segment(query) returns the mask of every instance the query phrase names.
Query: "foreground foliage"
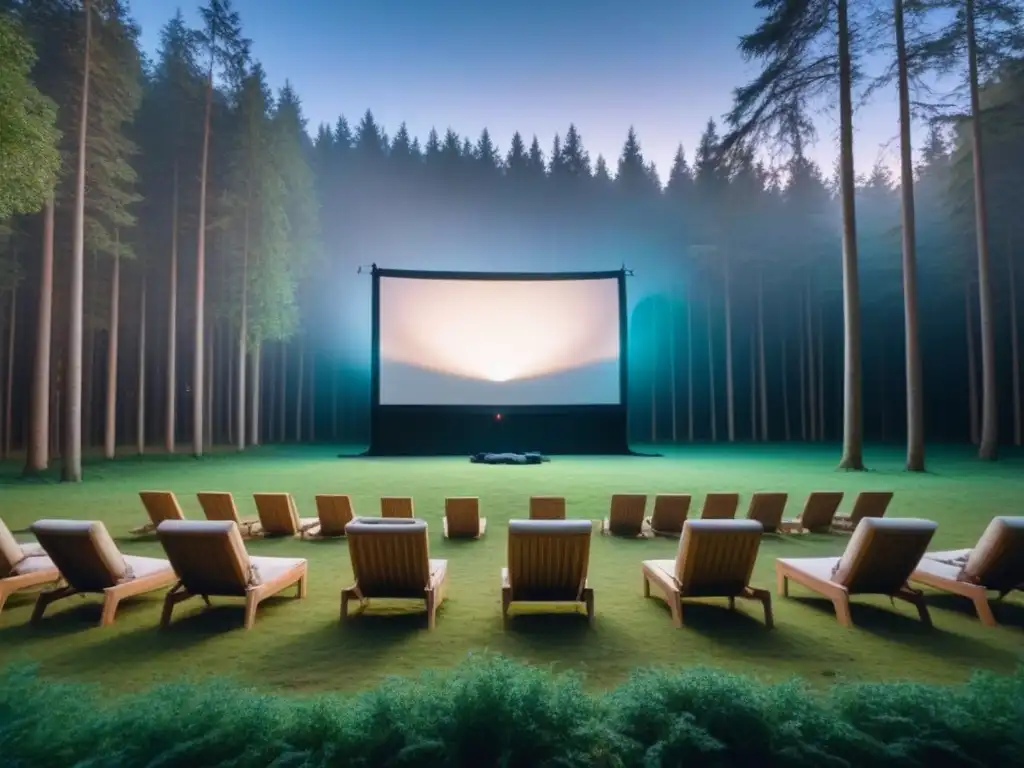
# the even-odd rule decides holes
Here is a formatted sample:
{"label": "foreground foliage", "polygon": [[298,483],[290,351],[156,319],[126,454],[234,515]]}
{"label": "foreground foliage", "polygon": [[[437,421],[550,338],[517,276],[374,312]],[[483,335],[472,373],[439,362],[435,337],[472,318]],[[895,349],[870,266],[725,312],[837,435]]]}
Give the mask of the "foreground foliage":
{"label": "foreground foliage", "polygon": [[333,695],[299,698],[263,694],[221,681],[176,684],[109,701],[91,686],[43,681],[32,668],[13,668],[0,675],[0,751],[6,766],[129,765],[199,765],[496,766],[843,765],[945,766],[1024,765],[1024,670],[1010,677],[979,673],[963,686],[940,686],[909,683],[840,684],[821,694],[798,682],[770,686],[742,677],[704,669],[639,671],[615,691],[596,695],[585,692],[578,677],[553,673],[496,656],[471,658],[450,672],[425,674],[416,680],[394,678],[373,690],[349,697]]}

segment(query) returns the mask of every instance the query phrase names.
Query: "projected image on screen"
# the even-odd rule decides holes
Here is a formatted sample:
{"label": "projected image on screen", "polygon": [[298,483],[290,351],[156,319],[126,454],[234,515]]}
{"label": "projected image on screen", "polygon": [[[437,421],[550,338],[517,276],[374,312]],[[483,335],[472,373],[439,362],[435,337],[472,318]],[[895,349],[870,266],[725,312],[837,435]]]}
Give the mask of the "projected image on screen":
{"label": "projected image on screen", "polygon": [[619,280],[612,278],[560,280],[488,280],[381,277],[379,283],[380,405],[495,406],[611,405],[620,403]]}

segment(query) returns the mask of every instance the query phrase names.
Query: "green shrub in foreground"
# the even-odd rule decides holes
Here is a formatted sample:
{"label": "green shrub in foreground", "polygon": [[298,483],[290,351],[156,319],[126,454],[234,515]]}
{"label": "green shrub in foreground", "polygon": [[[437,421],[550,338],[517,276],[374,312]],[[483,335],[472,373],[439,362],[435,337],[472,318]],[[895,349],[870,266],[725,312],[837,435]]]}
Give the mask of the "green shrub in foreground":
{"label": "green shrub in foreground", "polygon": [[839,685],[821,694],[798,682],[770,685],[711,670],[640,670],[618,689],[604,694],[585,694],[576,675],[558,675],[497,656],[473,657],[452,671],[425,674],[416,680],[394,679],[361,694],[294,697],[261,694],[221,681],[161,686],[145,693],[106,700],[95,687],[42,681],[31,668],[14,668],[0,675],[0,763],[4,766],[368,766],[676,766],[683,765],[844,766],[1024,766],[1024,670],[1009,678],[981,672],[963,686],[934,686],[906,683]]}

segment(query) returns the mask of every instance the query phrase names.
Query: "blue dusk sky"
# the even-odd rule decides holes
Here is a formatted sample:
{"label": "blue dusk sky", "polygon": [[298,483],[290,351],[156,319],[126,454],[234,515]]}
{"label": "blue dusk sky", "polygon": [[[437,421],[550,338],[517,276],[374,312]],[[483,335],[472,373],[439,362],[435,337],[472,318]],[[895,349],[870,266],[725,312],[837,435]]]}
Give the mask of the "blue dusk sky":
{"label": "blue dusk sky", "polygon": [[[262,62],[275,89],[288,80],[301,96],[311,133],[321,121],[333,124],[343,113],[354,125],[368,107],[391,136],[403,120],[412,134],[423,140],[432,126],[442,133],[449,127],[475,140],[485,125],[504,152],[515,129],[529,141],[535,133],[548,154],[554,135],[575,123],[593,160],[602,153],[613,169],[630,124],[636,128],[646,158],[655,162],[664,182],[680,141],[689,161],[709,116],[719,120],[730,107],[733,88],[747,81],[755,70],[737,51],[738,36],[752,30],[761,18],[752,0],[429,0],[234,0],[255,57]],[[886,91],[857,111],[855,142],[857,173],[867,173],[878,159],[896,166],[897,107],[894,94]],[[142,45],[151,55],[158,46],[159,30],[179,5],[171,0],[131,0],[132,12],[142,28]],[[811,151],[828,175],[834,161],[838,118],[834,107],[817,116],[819,139]],[[198,27],[198,1],[180,3],[187,20]]]}

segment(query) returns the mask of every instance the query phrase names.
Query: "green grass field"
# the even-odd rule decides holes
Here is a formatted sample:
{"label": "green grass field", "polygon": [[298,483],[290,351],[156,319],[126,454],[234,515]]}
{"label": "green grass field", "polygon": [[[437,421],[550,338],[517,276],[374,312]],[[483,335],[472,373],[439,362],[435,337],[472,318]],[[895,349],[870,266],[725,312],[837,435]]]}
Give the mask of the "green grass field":
{"label": "green grass field", "polygon": [[[1019,514],[1024,492],[1024,459],[1014,458],[982,465],[967,450],[935,449],[930,456],[931,472],[920,476],[903,473],[901,452],[886,448],[869,449],[870,473],[835,472],[836,447],[698,447],[669,450],[664,458],[556,458],[548,465],[516,467],[470,465],[464,458],[337,460],[335,448],[264,448],[244,456],[218,455],[199,461],[184,457],[159,457],[90,464],[82,486],[17,479],[19,466],[7,465],[0,470],[0,514],[12,529],[22,529],[41,517],[101,518],[127,554],[161,555],[156,539],[134,539],[127,532],[146,519],[136,493],[143,488],[176,491],[188,516],[201,517],[194,493],[200,489],[233,491],[243,514],[255,514],[250,495],[254,491],[289,491],[296,497],[301,514],[313,516],[315,493],[350,493],[358,514],[377,515],[379,495],[413,495],[417,514],[429,522],[432,556],[449,559],[450,589],[435,631],[427,632],[423,614],[390,611],[339,623],[339,592],[352,578],[345,541],[255,540],[248,543],[252,554],[306,557],[310,562],[309,598],[302,602],[286,596],[263,603],[254,630],[243,632],[241,602],[215,598],[213,610],[189,603],[179,607],[175,624],[167,631],[157,630],[162,592],[122,604],[115,627],[98,629],[99,601],[93,596],[54,604],[41,626],[28,626],[33,595],[13,596],[0,617],[0,664],[38,661],[45,676],[98,682],[112,690],[137,689],[158,682],[226,675],[265,690],[360,690],[387,676],[452,665],[472,653],[498,652],[537,664],[581,671],[590,687],[612,687],[637,666],[709,665],[771,681],[801,675],[817,685],[839,680],[961,681],[976,667],[1010,673],[1023,658],[1024,601],[1014,596],[996,613],[1005,626],[985,629],[959,600],[930,597],[935,628],[922,628],[912,607],[876,598],[855,598],[853,631],[839,627],[829,604],[793,586],[794,599],[775,598],[776,630],[765,630],[758,605],[741,605],[735,614],[717,600],[685,611],[686,629],[674,630],[664,604],[642,598],[641,560],[674,557],[675,540],[619,540],[594,534],[589,578],[596,594],[597,619],[592,629],[580,615],[523,616],[504,632],[500,617],[499,569],[505,564],[506,520],[525,516],[529,494],[565,494],[571,517],[602,518],[611,492],[690,492],[698,505],[708,490],[737,490],[744,508],[753,490],[785,490],[791,494],[789,517],[796,514],[811,489],[892,489],[896,495],[888,515],[932,518],[939,523],[934,548],[971,547],[993,514]],[[752,582],[774,590],[774,558],[840,554],[848,536],[765,536]],[[440,533],[445,495],[479,495],[489,531],[479,542],[447,542]]]}

